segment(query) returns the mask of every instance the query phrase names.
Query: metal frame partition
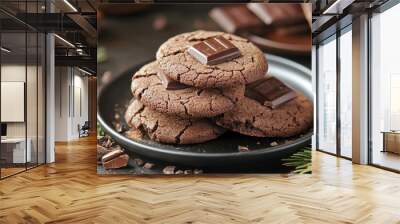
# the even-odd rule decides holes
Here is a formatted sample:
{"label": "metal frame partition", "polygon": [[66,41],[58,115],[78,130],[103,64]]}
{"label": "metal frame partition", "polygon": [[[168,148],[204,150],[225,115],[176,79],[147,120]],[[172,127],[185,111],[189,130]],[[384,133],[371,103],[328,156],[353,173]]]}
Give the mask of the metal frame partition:
{"label": "metal frame partition", "polygon": [[[340,38],[343,34],[347,32],[351,32],[351,28],[349,31],[349,27],[351,27],[351,23],[341,28],[337,27],[336,32],[319,41],[316,45],[316,61],[315,59],[316,67],[316,111],[316,121],[317,119],[316,126],[316,150],[322,152],[335,156],[337,156],[349,160],[353,160],[349,157],[343,156],[341,152],[341,128],[340,105],[341,101],[340,92],[341,70],[340,46]],[[319,122],[319,109],[320,111],[319,93],[321,88],[320,85],[320,78],[319,72],[320,67],[319,62],[320,56],[319,52],[320,48],[320,44],[327,41],[336,41],[336,89],[335,87],[336,93],[336,137],[336,149],[335,153],[329,152],[325,150],[320,148],[319,139],[319,129],[320,131]],[[335,38],[331,37],[335,36]]]}
{"label": "metal frame partition", "polygon": [[[46,57],[47,52],[46,45],[47,47],[46,33],[36,29],[17,18],[0,6],[0,12],[22,26],[23,30],[10,31],[1,29],[2,24],[0,22],[0,46],[4,45],[2,37],[8,33],[19,33],[24,35],[25,69],[24,100],[24,113],[25,145],[24,143],[25,151],[25,164],[23,169],[5,176],[3,170],[2,164],[0,162],[0,180],[4,179],[26,171],[39,166],[45,164],[47,160],[47,155],[46,151],[47,147],[46,135],[47,125],[46,120],[47,116],[46,111],[46,99],[47,91],[46,84],[47,70],[46,66],[47,62]],[[34,98],[36,101],[36,122],[32,121],[33,129],[36,133],[31,140],[36,142],[36,162],[28,164],[28,155],[27,151],[28,145],[28,111],[27,107],[28,93],[28,64],[33,62],[33,66],[37,68],[29,75],[33,75],[36,81],[36,86],[33,85],[34,91]],[[33,61],[28,59],[28,34],[31,34],[36,40],[31,44],[36,45],[33,53],[37,58]],[[42,91],[39,95],[39,66],[42,66],[41,73]],[[2,69],[4,59],[0,53],[0,83],[2,80]],[[39,12],[39,0],[35,1],[29,1],[31,3],[36,3],[36,11]],[[27,5],[28,1],[21,2],[25,4],[25,12],[27,12]],[[43,131],[39,134],[39,122]],[[40,40],[43,48],[39,52]],[[0,157],[1,159],[2,146],[0,143]],[[42,108],[42,113],[39,115],[39,106]],[[41,157],[39,157],[39,150],[42,152]],[[39,55],[42,60],[42,64],[40,64]],[[39,105],[39,99],[40,99],[43,105]],[[40,143],[39,135],[40,134],[42,138]],[[0,102],[1,100],[1,92],[0,94]],[[0,122],[1,120],[1,114],[0,116]],[[1,91],[1,84],[0,89]]]}

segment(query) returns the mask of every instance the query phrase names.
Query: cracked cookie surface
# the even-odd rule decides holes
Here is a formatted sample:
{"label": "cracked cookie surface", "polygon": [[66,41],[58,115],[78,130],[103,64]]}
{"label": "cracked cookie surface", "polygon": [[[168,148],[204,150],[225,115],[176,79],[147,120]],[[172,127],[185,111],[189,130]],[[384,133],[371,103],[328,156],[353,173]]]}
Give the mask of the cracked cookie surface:
{"label": "cracked cookie surface", "polygon": [[216,118],[216,123],[221,126],[230,130],[251,136],[264,137],[291,137],[303,133],[313,126],[313,107],[311,102],[303,95],[298,95],[296,98],[275,109],[267,107],[252,99],[245,97],[240,101],[234,109]]}
{"label": "cracked cookie surface", "polygon": [[235,104],[244,97],[245,86],[242,84],[237,84],[233,87],[201,89],[194,87],[190,87],[178,90],[167,90],[162,84],[161,80],[157,74],[158,70],[158,62],[151,62],[140,69],[132,78],[131,90],[134,96],[144,104],[150,108],[159,112],[176,115],[182,117],[212,117],[221,114],[234,108]]}
{"label": "cracked cookie surface", "polygon": [[[247,84],[264,77],[268,69],[267,62],[263,53],[253,44],[246,39],[234,35],[221,32],[204,31],[199,31],[181,34],[171,38],[161,45],[156,55],[157,60],[159,60],[160,68],[172,79],[184,84],[204,88],[208,88],[229,86],[235,83]],[[241,51],[241,56],[229,61],[214,65],[204,65],[199,62],[186,51],[191,46],[209,38],[221,35],[235,45]]]}
{"label": "cracked cookie surface", "polygon": [[125,113],[125,119],[128,124],[133,127],[143,131],[145,133],[153,140],[164,143],[181,144],[192,144],[205,142],[216,138],[223,134],[225,130],[209,121],[208,119],[186,119],[175,116],[168,115],[150,109],[144,105],[139,101],[134,99],[128,107]]}

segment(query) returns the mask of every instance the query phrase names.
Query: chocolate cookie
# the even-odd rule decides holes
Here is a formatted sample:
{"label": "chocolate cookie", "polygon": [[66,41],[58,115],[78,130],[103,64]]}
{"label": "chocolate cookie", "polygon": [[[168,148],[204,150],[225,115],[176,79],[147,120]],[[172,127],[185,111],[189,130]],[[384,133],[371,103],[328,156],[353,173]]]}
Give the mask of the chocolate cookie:
{"label": "chocolate cookie", "polygon": [[[190,86],[194,86],[202,88],[211,88],[216,87],[231,86],[235,83],[247,84],[264,77],[268,67],[264,54],[254,45],[246,39],[234,35],[221,32],[201,31],[181,34],[171,38],[161,45],[156,55],[159,61],[160,67],[168,77],[179,82]],[[240,56],[234,58],[227,61],[211,65],[202,63],[188,52],[188,49],[195,45],[212,38],[222,37],[230,42],[229,47],[232,43],[240,52]],[[212,43],[221,43],[220,47],[209,48],[213,50],[218,50],[228,44],[222,43],[218,40],[212,39]],[[213,56],[219,54],[214,52]],[[196,49],[192,52],[198,52]],[[206,45],[210,45],[208,42]]]}
{"label": "chocolate cookie", "polygon": [[174,85],[173,90],[166,89],[160,76],[157,62],[152,62],[142,67],[133,77],[132,80],[131,88],[133,95],[145,105],[152,109],[162,113],[173,114],[182,117],[213,117],[223,113],[232,109],[235,105],[244,95],[245,86],[242,84],[238,84],[233,87],[201,89],[195,87],[185,86],[178,87]]}
{"label": "chocolate cookie", "polygon": [[128,124],[133,127],[141,130],[147,134],[152,139],[159,142],[178,144],[192,144],[205,142],[216,138],[224,133],[224,129],[217,126],[207,119],[186,119],[175,116],[168,115],[154,111],[145,106],[139,100],[134,100],[129,106],[125,114],[125,119]]}
{"label": "chocolate cookie", "polygon": [[263,105],[259,102],[250,98],[246,97],[241,100],[234,109],[216,118],[217,124],[223,127],[242,134],[260,137],[288,137],[303,133],[305,131],[311,127],[313,122],[313,107],[311,102],[302,95],[298,95],[297,97],[285,103],[274,109],[268,106]]}

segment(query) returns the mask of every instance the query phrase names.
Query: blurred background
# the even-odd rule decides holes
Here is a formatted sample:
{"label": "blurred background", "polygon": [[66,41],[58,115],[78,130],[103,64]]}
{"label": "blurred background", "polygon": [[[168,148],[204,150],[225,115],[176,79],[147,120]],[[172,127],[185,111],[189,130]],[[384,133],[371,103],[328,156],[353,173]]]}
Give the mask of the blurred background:
{"label": "blurred background", "polygon": [[[289,23],[264,24],[259,16],[261,31],[253,29],[255,25],[248,24],[253,18],[248,18],[249,13],[257,19],[256,14],[249,9],[250,4],[255,3],[230,5],[222,4],[175,4],[153,5],[145,4],[135,5],[113,4],[104,4],[99,7],[98,14],[98,74],[101,78],[99,84],[101,85],[103,81],[116,76],[132,67],[154,59],[158,47],[169,38],[177,34],[201,29],[210,30],[229,31],[248,38],[255,43],[266,53],[278,55],[295,61],[307,67],[311,67],[311,32],[306,17],[307,13],[301,15],[302,17],[295,22]],[[220,12],[225,13],[240,28],[233,30],[225,24],[221,23]],[[278,5],[291,7],[295,6],[303,13],[301,5],[309,10],[309,18],[311,18],[311,3],[299,4],[254,4],[259,5]],[[286,16],[290,18],[294,14]],[[105,73],[106,77],[102,78]]]}

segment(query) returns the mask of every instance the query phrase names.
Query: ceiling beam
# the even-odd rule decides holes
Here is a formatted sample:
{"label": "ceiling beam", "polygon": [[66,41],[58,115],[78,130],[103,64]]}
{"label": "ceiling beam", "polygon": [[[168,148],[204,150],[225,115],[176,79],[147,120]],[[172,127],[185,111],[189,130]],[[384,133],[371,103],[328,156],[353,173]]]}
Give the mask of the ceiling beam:
{"label": "ceiling beam", "polygon": [[92,70],[92,71],[96,71],[97,69],[97,59],[93,57],[89,56],[55,56],[55,65],[58,66],[67,66],[82,67],[86,67]]}
{"label": "ceiling beam", "polygon": [[96,38],[97,34],[97,30],[88,22],[88,20],[78,13],[74,13],[72,14],[67,14],[68,17],[72,20],[86,32],[90,37],[95,38]]}

